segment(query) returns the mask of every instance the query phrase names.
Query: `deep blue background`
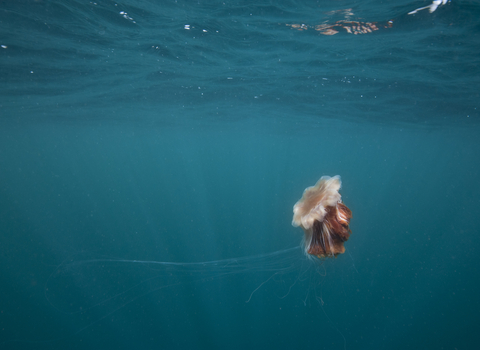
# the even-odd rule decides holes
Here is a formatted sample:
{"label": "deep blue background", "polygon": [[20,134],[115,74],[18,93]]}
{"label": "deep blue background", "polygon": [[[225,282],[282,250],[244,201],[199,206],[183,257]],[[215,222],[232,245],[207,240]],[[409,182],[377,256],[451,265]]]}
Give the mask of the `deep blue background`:
{"label": "deep blue background", "polygon": [[[340,1],[224,2],[140,1],[130,3],[71,1],[20,1],[0,4],[0,340],[2,349],[176,349],[180,348],[229,349],[334,349],[475,348],[478,342],[479,234],[479,97],[480,7],[474,1],[453,1],[431,13],[406,14],[429,1]],[[342,175],[342,199],[354,212],[346,254],[324,262],[306,260],[299,247],[303,232],[291,226],[293,204],[323,175]],[[323,36],[311,26],[345,20],[383,23],[393,19],[393,26],[368,34]],[[297,31],[286,25],[298,23],[310,26],[307,31]]]}

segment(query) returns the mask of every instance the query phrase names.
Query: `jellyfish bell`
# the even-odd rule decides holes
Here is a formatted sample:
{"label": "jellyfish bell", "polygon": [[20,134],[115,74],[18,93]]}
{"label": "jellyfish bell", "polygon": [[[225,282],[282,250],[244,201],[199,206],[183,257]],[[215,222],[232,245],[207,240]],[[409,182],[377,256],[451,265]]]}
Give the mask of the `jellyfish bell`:
{"label": "jellyfish bell", "polygon": [[293,218],[292,225],[296,227],[301,227],[304,231],[304,251],[307,256],[316,256],[320,258],[334,257],[345,252],[344,244],[349,238],[351,231],[349,228],[349,224],[352,214],[349,208],[342,203],[341,196],[338,191],[341,187],[341,180],[339,175],[333,177],[325,176],[321,177],[314,186],[306,188],[301,199],[295,204],[293,210],[294,214]]}

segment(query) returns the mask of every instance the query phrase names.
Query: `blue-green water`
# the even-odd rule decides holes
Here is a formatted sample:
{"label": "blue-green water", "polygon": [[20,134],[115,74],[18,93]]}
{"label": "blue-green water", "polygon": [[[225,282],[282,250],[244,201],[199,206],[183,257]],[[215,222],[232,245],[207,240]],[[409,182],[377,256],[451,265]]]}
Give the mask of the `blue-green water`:
{"label": "blue-green water", "polygon": [[[478,347],[478,318],[480,194],[479,177],[480,6],[474,1],[453,0],[430,13],[427,9],[410,16],[407,12],[432,3],[428,1],[225,1],[96,1],[6,1],[0,4],[0,334],[1,349],[417,349],[470,349]],[[346,254],[323,262],[307,260],[300,249],[302,231],[291,226],[293,204],[323,175],[342,175],[342,200],[354,212]],[[352,26],[374,27],[380,30],[351,35]],[[334,35],[323,35],[317,24],[339,31]],[[292,24],[305,25],[299,31]]]}

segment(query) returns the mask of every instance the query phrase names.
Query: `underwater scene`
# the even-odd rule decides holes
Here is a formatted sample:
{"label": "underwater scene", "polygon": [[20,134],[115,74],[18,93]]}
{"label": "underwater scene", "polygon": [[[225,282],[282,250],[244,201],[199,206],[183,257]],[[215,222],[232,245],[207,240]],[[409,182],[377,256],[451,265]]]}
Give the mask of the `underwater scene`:
{"label": "underwater scene", "polygon": [[0,349],[475,349],[479,344],[480,232],[480,3],[472,0],[328,0],[231,1],[141,0],[137,1],[19,0],[0,2]]}

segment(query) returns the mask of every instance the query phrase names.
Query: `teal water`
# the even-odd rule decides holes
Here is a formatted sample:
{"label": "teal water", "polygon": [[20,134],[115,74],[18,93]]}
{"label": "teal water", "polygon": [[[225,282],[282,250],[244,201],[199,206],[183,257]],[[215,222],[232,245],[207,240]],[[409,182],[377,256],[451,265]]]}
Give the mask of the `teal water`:
{"label": "teal water", "polygon": [[[431,12],[427,9],[410,16],[407,12],[429,5],[431,1],[261,1],[177,1],[68,1],[6,1],[0,4],[0,342],[2,349],[299,349],[472,349],[478,345],[479,229],[479,94],[480,6],[474,1],[451,1]],[[353,211],[352,233],[344,255],[324,261],[306,259],[300,248],[302,231],[291,226],[292,208],[306,187],[313,185],[322,175],[342,175],[342,200]],[[374,27],[376,31],[352,34],[353,26]],[[323,35],[318,25],[338,31],[335,35]]]}

